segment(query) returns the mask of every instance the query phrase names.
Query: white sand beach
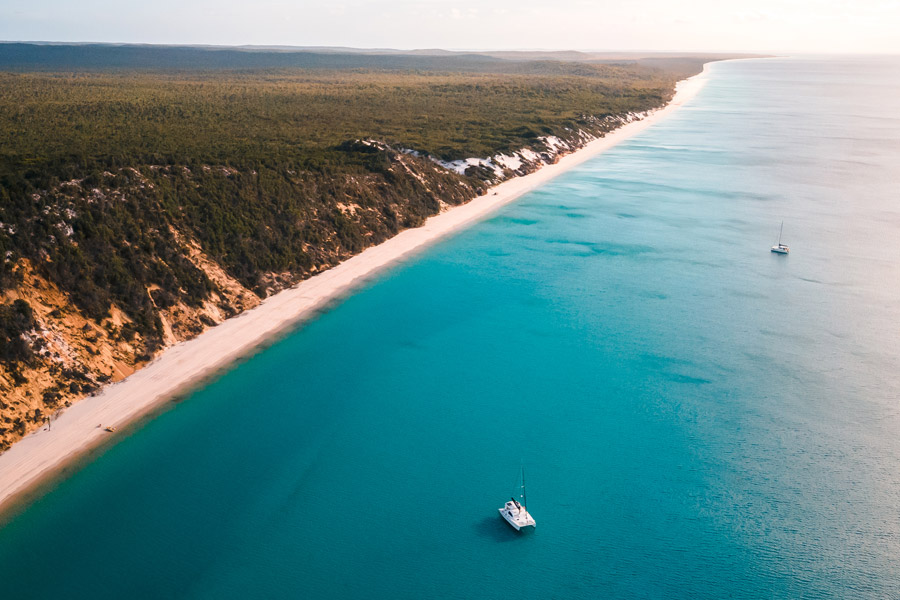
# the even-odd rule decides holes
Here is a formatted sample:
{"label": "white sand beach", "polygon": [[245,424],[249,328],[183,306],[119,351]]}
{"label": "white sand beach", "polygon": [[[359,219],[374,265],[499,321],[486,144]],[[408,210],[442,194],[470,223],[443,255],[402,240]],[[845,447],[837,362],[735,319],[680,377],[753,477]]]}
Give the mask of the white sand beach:
{"label": "white sand beach", "polygon": [[387,266],[418,251],[429,244],[479,220],[525,193],[659,122],[692,98],[702,88],[707,76],[708,64],[703,73],[679,83],[675,97],[669,104],[642,120],[630,123],[531,174],[506,181],[494,187],[485,195],[431,218],[421,227],[405,231],[377,246],[370,248],[335,267],[267,299],[258,306],[224,322],[193,339],[171,347],[149,365],[120,382],[106,386],[99,394],[80,400],[54,421],[49,432],[45,426],[22,439],[0,457],[0,509],[11,504],[16,498],[91,448],[120,434],[107,432],[106,426],[120,427],[142,416],[169,399],[228,366],[286,329],[311,316],[329,302],[347,293]]}

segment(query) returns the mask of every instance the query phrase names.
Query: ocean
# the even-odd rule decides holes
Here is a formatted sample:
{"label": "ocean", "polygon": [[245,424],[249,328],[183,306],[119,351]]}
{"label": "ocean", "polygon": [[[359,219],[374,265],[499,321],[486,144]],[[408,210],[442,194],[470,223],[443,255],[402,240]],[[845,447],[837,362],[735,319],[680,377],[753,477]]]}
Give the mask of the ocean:
{"label": "ocean", "polygon": [[[898,598],[900,588],[900,58],[807,57],[724,62],[712,65],[710,81],[694,100],[652,128],[536,190],[482,222],[391,269],[361,290],[137,429],[63,481],[0,530],[0,598],[270,598],[463,599],[476,598]],[[496,512],[516,491],[523,465],[536,530],[519,535]],[[782,224],[790,256],[771,254]]]}

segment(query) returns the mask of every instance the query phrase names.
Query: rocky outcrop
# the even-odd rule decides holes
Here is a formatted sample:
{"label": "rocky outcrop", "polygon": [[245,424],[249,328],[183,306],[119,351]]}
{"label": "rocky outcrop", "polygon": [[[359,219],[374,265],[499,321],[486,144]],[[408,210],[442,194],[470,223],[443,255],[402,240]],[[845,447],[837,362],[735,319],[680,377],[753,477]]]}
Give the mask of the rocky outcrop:
{"label": "rocky outcrop", "polygon": [[[548,135],[537,138],[534,144],[508,153],[500,153],[490,157],[475,157],[451,161],[432,159],[438,164],[451,171],[470,177],[481,179],[493,185],[512,177],[525,175],[535,171],[548,164],[555,164],[560,157],[580,149],[590,142],[603,137],[607,133],[625,124],[647,117],[652,111],[636,113],[628,113],[621,115],[610,115],[600,118],[588,116],[581,117],[588,127],[579,130],[569,129],[559,135]],[[416,155],[420,154],[412,150],[405,151]]]}

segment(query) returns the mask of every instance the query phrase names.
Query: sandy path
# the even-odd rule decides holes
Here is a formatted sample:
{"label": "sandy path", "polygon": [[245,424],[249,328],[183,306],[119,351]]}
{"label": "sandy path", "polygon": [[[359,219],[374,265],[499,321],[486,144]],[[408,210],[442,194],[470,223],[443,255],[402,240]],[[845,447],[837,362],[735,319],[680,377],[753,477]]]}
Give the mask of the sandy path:
{"label": "sandy path", "polygon": [[152,363],[121,382],[107,386],[97,395],[83,399],[68,409],[53,423],[50,431],[42,428],[25,437],[0,456],[0,508],[62,466],[112,435],[97,425],[120,427],[146,413],[167,399],[230,364],[286,328],[312,315],[326,303],[346,293],[384,267],[463,227],[482,219],[493,211],[562,173],[646,129],[672,113],[700,91],[707,78],[707,66],[702,73],[679,83],[674,99],[666,106],[640,121],[630,123],[570,154],[532,174],[507,181],[494,187],[485,195],[427,220],[422,227],[405,231],[377,246],[370,248],[335,267],[267,299],[258,306],[224,322],[193,339],[171,347]]}

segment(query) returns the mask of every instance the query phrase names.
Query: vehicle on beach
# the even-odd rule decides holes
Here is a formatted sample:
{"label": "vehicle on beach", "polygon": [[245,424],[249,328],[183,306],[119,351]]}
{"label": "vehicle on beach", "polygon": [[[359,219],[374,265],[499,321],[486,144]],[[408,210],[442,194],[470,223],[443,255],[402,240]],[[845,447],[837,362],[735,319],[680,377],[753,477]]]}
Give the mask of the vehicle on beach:
{"label": "vehicle on beach", "polygon": [[522,472],[521,499],[523,500],[520,502],[514,498],[506,502],[504,506],[498,510],[502,518],[508,522],[512,527],[518,531],[525,527],[536,527],[536,523],[534,519],[526,509],[525,477],[523,467]]}

